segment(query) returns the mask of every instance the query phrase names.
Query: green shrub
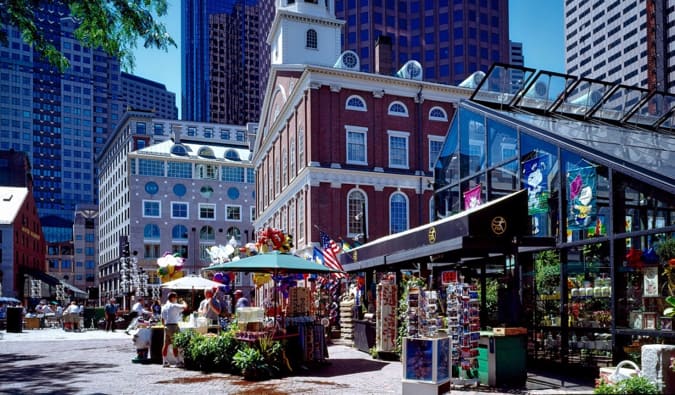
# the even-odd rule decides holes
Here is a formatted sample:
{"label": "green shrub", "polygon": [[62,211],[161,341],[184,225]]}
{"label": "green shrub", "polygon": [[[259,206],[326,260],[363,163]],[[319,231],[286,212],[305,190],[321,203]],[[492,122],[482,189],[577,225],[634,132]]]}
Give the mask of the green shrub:
{"label": "green shrub", "polygon": [[631,377],[620,381],[617,383],[609,383],[602,381],[597,385],[594,391],[595,394],[605,394],[609,395],[620,394],[651,395],[656,395],[660,394],[657,386],[646,378],[641,376],[631,376]]}

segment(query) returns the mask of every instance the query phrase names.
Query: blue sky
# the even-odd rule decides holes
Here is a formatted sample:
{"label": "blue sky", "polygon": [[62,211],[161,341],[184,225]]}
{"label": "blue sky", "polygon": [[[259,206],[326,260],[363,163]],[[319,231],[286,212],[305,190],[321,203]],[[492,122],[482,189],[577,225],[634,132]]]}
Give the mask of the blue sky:
{"label": "blue sky", "polygon": [[[509,0],[510,34],[512,41],[522,42],[526,66],[534,68],[560,72],[564,72],[564,57],[563,0]],[[161,19],[165,24],[169,33],[178,44],[178,48],[173,48],[166,52],[155,49],[151,50],[143,48],[141,44],[135,52],[136,64],[133,74],[164,84],[169,91],[176,93],[177,105],[180,113],[181,78],[180,45],[180,0],[170,0],[168,15]]]}

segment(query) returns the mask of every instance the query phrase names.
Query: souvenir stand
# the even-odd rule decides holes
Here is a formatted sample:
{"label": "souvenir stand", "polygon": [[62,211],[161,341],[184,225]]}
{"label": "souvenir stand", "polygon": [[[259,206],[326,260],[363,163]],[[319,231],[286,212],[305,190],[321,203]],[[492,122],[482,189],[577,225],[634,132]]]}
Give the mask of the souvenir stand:
{"label": "souvenir stand", "polygon": [[463,277],[455,275],[455,281],[450,281],[447,285],[447,313],[449,334],[452,340],[452,383],[459,385],[477,385],[479,381],[478,365],[480,332],[479,307],[480,303],[476,284],[468,284],[463,282]]}
{"label": "souvenir stand", "polygon": [[407,304],[408,336],[403,339],[402,352],[402,363],[403,367],[402,388],[403,394],[439,394],[449,389],[450,379],[450,366],[451,360],[450,339],[447,334],[439,330],[442,321],[438,316],[438,303],[436,290],[424,292],[421,288],[414,286],[409,288]]}
{"label": "souvenir stand", "polygon": [[289,289],[289,301],[287,307],[284,323],[287,335],[293,334],[297,334],[297,343],[299,350],[297,361],[301,363],[322,362],[327,358],[327,349],[324,325],[317,321],[311,311],[311,293],[309,288],[303,287],[295,287]]}

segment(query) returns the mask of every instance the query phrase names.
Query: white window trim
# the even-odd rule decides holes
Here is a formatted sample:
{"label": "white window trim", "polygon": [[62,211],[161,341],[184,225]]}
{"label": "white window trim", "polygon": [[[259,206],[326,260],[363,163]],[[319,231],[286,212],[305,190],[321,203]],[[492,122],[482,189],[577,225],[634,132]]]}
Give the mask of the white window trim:
{"label": "white window trim", "polygon": [[[390,168],[408,169],[410,161],[409,160],[409,139],[410,133],[408,132],[401,131],[387,130],[388,137],[387,141],[388,145],[388,163]],[[406,143],[406,162],[404,165],[396,164],[392,164],[391,147],[391,137],[395,137],[404,138]]]}
{"label": "white window trim", "polygon": [[[198,219],[208,221],[216,221],[217,219],[217,211],[216,204],[206,203],[199,203],[198,210]],[[203,208],[204,206],[204,208],[209,207],[213,208],[214,214],[213,218],[206,218],[202,217],[201,213],[201,209]]]}
{"label": "white window trim", "polygon": [[[437,106],[433,107],[429,110],[429,120],[434,121],[443,121],[447,122],[448,120],[447,112],[441,107]],[[436,110],[440,110],[444,115],[443,117],[432,116],[431,113]]]}
{"label": "white window trim", "polygon": [[[345,201],[347,216],[346,220],[347,224],[347,229],[349,230],[351,218],[350,217],[349,206],[350,198],[351,194],[355,192],[359,192],[363,194],[365,207],[365,213],[362,214],[366,216],[366,234],[368,231],[368,225],[367,221],[368,209],[368,196],[365,190],[357,187],[352,189],[347,192],[346,197],[346,201]],[[353,238],[360,234],[360,232],[356,233],[348,232],[347,237]]]}
{"label": "white window trim", "polygon": [[[366,112],[367,110],[367,106],[366,102],[361,96],[357,95],[351,95],[346,99],[345,104],[345,109],[350,110]],[[353,106],[354,105],[349,105],[350,100],[354,98],[356,98],[360,100],[363,105],[363,107]]]}
{"label": "white window trim", "polygon": [[[177,201],[171,201],[170,204],[171,207],[170,216],[173,219],[189,219],[190,214],[189,213],[189,202]],[[174,211],[174,204],[183,204],[187,205],[187,216],[185,217],[176,217],[173,215]]]}
{"label": "white window trim", "polygon": [[[141,202],[143,202],[142,209],[142,216],[145,218],[161,218],[162,208],[161,201],[159,200],[145,200],[145,199]],[[146,203],[158,203],[159,207],[159,215],[157,216],[146,215],[146,212],[145,207]]]}
{"label": "white window trim", "polygon": [[[242,205],[236,205],[228,204],[226,205],[225,206],[225,219],[226,221],[237,222],[243,222],[243,214]],[[239,219],[232,219],[227,217],[228,215],[228,208],[230,208],[231,207],[238,208],[239,210]]]}
{"label": "white window trim", "polygon": [[[407,106],[401,102],[399,101],[394,101],[389,105],[388,110],[388,115],[394,116],[405,117],[409,117]],[[396,112],[392,111],[392,107],[397,104],[401,105],[404,109],[404,113]]]}
{"label": "white window trim", "polygon": [[[346,163],[351,164],[368,165],[368,128],[359,126],[345,125],[345,157]],[[365,138],[364,139],[364,161],[360,161],[350,160],[348,156],[349,154],[349,141],[348,134],[349,132],[360,133],[364,134]]]}
{"label": "white window trim", "polygon": [[432,160],[434,164],[438,158],[437,157],[432,159],[431,157],[431,142],[440,142],[441,144],[441,150],[439,151],[439,155],[442,150],[442,146],[446,138],[442,136],[428,135],[428,151],[429,161],[430,163],[429,170],[433,170],[434,169],[434,165],[432,164]]}

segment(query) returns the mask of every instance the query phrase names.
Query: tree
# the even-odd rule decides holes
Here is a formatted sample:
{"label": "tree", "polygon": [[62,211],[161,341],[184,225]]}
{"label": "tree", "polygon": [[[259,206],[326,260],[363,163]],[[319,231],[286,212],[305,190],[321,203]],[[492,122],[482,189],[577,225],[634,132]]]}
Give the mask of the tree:
{"label": "tree", "polygon": [[[122,67],[127,70],[133,70],[134,62],[133,49],[137,47],[137,41],[142,40],[145,48],[155,48],[167,51],[170,46],[177,47],[175,41],[169,36],[163,23],[156,22],[155,17],[167,15],[167,0],[60,0],[60,2],[70,10],[70,15],[79,23],[74,36],[85,46],[93,49],[100,48],[108,54],[119,59]],[[8,41],[8,25],[18,29],[24,42],[30,45],[63,73],[69,66],[69,62],[65,57],[44,35],[35,24],[35,11],[44,6],[55,3],[53,0],[0,0],[0,42],[7,45]]]}

